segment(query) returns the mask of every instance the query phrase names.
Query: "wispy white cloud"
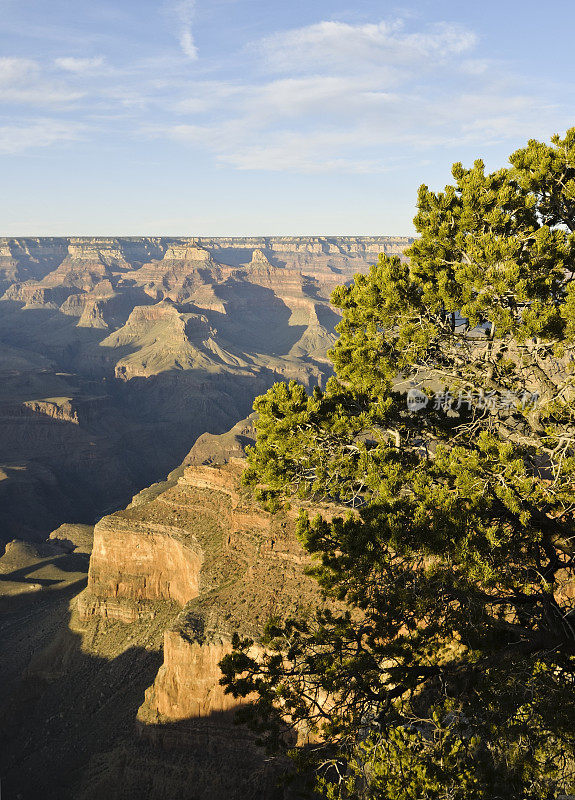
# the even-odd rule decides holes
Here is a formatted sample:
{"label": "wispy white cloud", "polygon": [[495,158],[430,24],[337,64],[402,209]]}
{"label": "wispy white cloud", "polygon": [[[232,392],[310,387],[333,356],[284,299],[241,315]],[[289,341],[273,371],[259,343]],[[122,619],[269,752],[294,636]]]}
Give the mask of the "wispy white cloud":
{"label": "wispy white cloud", "polygon": [[89,58],[71,57],[62,57],[54,59],[56,66],[65,71],[80,75],[85,75],[97,72],[105,65],[105,59],[101,56]]}
{"label": "wispy white cloud", "polygon": [[[544,136],[546,130],[555,128],[556,108],[536,97],[527,95],[462,94],[439,98],[421,91],[390,93],[366,91],[364,86],[354,94],[352,84],[333,86],[330,98],[318,91],[319,104],[312,113],[313,100],[292,103],[292,88],[288,86],[283,117],[275,110],[283,105],[281,81],[257,90],[251,89],[235,100],[229,118],[197,124],[180,124],[157,127],[148,131],[152,136],[165,136],[186,145],[211,151],[218,164],[242,170],[286,171],[308,173],[336,172],[377,173],[402,167],[404,157],[418,158],[438,147],[485,144],[505,141],[529,131]],[[267,105],[266,101],[272,94],[275,104]]]}
{"label": "wispy white cloud", "polygon": [[461,25],[440,23],[430,26],[426,31],[408,32],[402,20],[356,25],[334,21],[326,21],[303,27],[273,34],[251,45],[250,49],[264,59],[266,66],[273,70],[290,73],[321,69],[353,71],[361,70],[367,66],[394,66],[399,67],[444,60],[452,56],[469,52],[475,45],[477,40],[474,33]]}
{"label": "wispy white cloud", "polygon": [[83,93],[62,83],[53,81],[45,77],[39,64],[32,59],[3,57],[0,61],[0,102],[27,104],[38,106],[65,104],[80,98]]}
{"label": "wispy white cloud", "polygon": [[283,119],[321,118],[324,120],[333,119],[347,127],[350,117],[357,113],[362,114],[369,110],[387,105],[395,95],[387,90],[395,81],[388,80],[385,74],[377,76],[367,74],[351,77],[334,75],[330,76],[310,76],[275,80],[248,91],[246,112],[271,122]]}
{"label": "wispy white cloud", "polygon": [[174,4],[172,10],[178,27],[177,34],[181,49],[185,56],[191,60],[198,60],[198,50],[195,44],[192,25],[195,11],[195,0],[177,0]]}
{"label": "wispy white cloud", "polygon": [[20,124],[0,126],[0,154],[15,154],[34,148],[51,146],[57,143],[62,143],[77,140],[81,135],[84,129],[83,124],[50,119],[39,119]]}
{"label": "wispy white cloud", "polygon": [[325,120],[333,116],[341,124],[343,120],[356,111],[363,113],[370,107],[379,107],[395,95],[386,89],[393,84],[393,80],[387,81],[383,73],[377,76],[366,74],[361,76],[317,75],[278,79],[259,84],[204,81],[195,84],[192,92],[174,105],[174,110],[180,115],[196,115],[223,112],[228,116],[240,113],[244,118],[253,120],[258,126],[292,120],[301,120],[307,117],[320,117]]}
{"label": "wispy white cloud", "polygon": [[[317,128],[300,131],[293,129],[269,131],[239,120],[224,124],[190,125],[181,124],[147,131],[150,135],[165,136],[183,144],[211,151],[217,163],[243,170],[314,173],[329,172],[383,172],[400,167],[410,152],[412,158],[422,158],[424,153],[439,147],[492,144],[524,135],[526,130],[542,136],[553,127],[540,120],[536,129],[529,125],[532,114],[518,115],[512,107],[508,115],[486,112],[484,116],[466,124],[461,110],[447,106],[439,108],[421,102],[418,108],[408,115],[403,114],[401,104],[391,107],[386,123],[378,126],[356,125],[339,131]],[[435,115],[430,125],[429,114]],[[548,110],[540,107],[541,115]]]}

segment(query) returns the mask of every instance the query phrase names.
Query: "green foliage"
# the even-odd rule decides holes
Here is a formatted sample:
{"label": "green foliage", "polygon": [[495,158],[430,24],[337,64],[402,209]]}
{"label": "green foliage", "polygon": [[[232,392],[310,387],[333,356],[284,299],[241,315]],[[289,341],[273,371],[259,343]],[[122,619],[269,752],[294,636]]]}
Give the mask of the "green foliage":
{"label": "green foliage", "polygon": [[[297,535],[314,558],[313,571],[325,596],[326,606],[307,618],[276,623],[268,630],[264,657],[251,657],[248,643],[239,641],[233,654],[223,662],[224,684],[239,697],[255,691],[259,698],[249,714],[273,747],[286,741],[286,725],[313,737],[304,759],[319,772],[321,796],[359,798],[552,798],[573,784],[575,649],[574,567],[575,453],[574,385],[575,341],[575,129],[548,145],[533,141],[511,157],[511,167],[487,175],[480,160],[470,170],[454,164],[454,185],[437,194],[421,186],[415,223],[420,236],[408,252],[409,261],[382,256],[370,272],[335,290],[331,301],[343,312],[332,357],[336,376],[309,396],[298,383],[278,384],[256,400],[257,435],[245,479],[268,503],[328,501],[350,509],[333,519],[301,512]],[[409,411],[405,392],[416,385],[431,398],[426,409]],[[432,720],[433,735],[416,720]],[[446,723],[450,713],[465,724]],[[332,778],[342,764],[341,781]]]}
{"label": "green foliage", "polygon": [[343,794],[361,797],[392,797],[398,800],[411,800],[415,797],[425,800],[477,800],[486,796],[483,782],[471,765],[478,757],[476,739],[468,743],[440,730],[436,738],[429,740],[420,733],[397,727],[389,730],[385,738],[372,736],[358,745],[348,766],[348,773],[341,786],[322,778],[327,797],[334,800]]}
{"label": "green foliage", "polygon": [[543,742],[537,750],[502,748],[496,731],[490,742],[470,733],[468,726],[454,715],[446,716],[436,711],[429,719],[410,726],[389,726],[384,733],[371,733],[356,745],[341,775],[321,774],[318,783],[321,794],[330,800],[343,800],[347,798],[393,800],[491,800],[495,798],[518,797],[542,800],[553,795],[553,779],[547,772],[549,744]]}

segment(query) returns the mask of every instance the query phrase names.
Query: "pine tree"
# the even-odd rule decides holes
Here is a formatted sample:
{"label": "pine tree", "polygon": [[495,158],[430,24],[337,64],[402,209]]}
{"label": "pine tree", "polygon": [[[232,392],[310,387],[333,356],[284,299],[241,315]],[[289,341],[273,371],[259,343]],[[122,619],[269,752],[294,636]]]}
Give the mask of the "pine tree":
{"label": "pine tree", "polygon": [[[269,623],[264,657],[250,657],[250,641],[237,639],[234,653],[222,662],[223,682],[237,697],[257,692],[250,719],[278,747],[284,742],[286,725],[313,734],[297,755],[317,777],[316,789],[322,797],[457,800],[461,798],[550,798],[575,789],[575,556],[575,379],[575,128],[548,144],[533,141],[510,157],[510,166],[487,175],[480,160],[470,169],[453,165],[454,184],[437,194],[421,186],[415,225],[419,236],[404,258],[382,256],[370,272],[335,290],[331,301],[342,313],[338,339],[330,355],[336,372],[323,391],[280,382],[256,400],[257,435],[245,479],[271,508],[294,497],[303,504],[297,531],[306,549],[316,557],[313,571],[326,597],[326,606],[302,618]],[[330,520],[305,510],[321,500],[348,507],[348,511]]]}

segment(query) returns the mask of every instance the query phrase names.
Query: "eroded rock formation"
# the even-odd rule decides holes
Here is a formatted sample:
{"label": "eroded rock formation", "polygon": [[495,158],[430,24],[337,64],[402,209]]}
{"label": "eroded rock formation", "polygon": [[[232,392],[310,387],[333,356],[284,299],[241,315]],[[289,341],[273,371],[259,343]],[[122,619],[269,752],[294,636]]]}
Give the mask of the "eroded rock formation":
{"label": "eroded rock formation", "polygon": [[[316,583],[304,573],[308,559],[294,535],[297,510],[273,515],[264,511],[241,489],[240,478],[245,462],[241,457],[254,432],[248,419],[223,436],[202,436],[183,462],[166,480],[137,494],[127,508],[107,516],[96,525],[86,589],[71,603],[71,618],[30,661],[22,688],[5,708],[4,753],[1,766],[7,787],[19,786],[24,800],[38,796],[39,786],[46,798],[85,800],[119,800],[127,797],[238,800],[250,797],[266,800],[284,797],[276,782],[285,765],[268,757],[256,746],[253,735],[233,722],[238,703],[220,687],[219,661],[230,649],[234,631],[258,641],[267,620],[312,607],[319,601]],[[49,540],[66,553],[85,548],[87,531],[64,525]]]}
{"label": "eroded rock formation", "polygon": [[196,438],[206,431],[219,434],[250,412],[253,400],[276,380],[297,379],[309,387],[325,381],[331,371],[325,352],[331,346],[338,317],[329,304],[330,291],[376,261],[378,252],[401,253],[410,240],[399,237],[313,237],[179,238],[145,237],[141,238],[57,238],[0,239],[0,471],[0,546],[14,537],[42,540],[56,525],[70,520],[92,523],[107,510],[124,506],[135,491],[159,478],[180,463]]}

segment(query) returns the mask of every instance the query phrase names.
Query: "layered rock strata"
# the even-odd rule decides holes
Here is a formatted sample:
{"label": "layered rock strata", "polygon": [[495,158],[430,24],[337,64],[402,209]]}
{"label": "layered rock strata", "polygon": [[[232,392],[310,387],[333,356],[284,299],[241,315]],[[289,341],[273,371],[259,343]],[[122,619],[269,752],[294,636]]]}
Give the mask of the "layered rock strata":
{"label": "layered rock strata", "polygon": [[[181,608],[164,633],[162,664],[137,714],[139,736],[146,745],[187,753],[191,759],[209,756],[212,764],[230,776],[246,758],[261,766],[265,762],[250,733],[233,723],[238,701],[226,694],[220,683],[219,661],[231,650],[231,637],[236,631],[257,641],[267,620],[312,606],[319,601],[316,583],[304,573],[308,559],[294,536],[296,512],[272,515],[262,510],[241,491],[240,478],[245,461],[225,454],[223,444],[200,442],[186,460],[194,465],[181,467],[155,494],[152,487],[141,495],[126,510],[107,517],[96,526],[87,587],[77,601],[81,619],[119,619],[128,624],[157,615],[168,604]],[[226,440],[238,449],[249,441],[250,421],[235,427]],[[272,780],[269,789],[258,797],[276,796]],[[259,779],[264,784],[271,779],[269,770],[264,770]],[[225,458],[227,464],[209,465]],[[239,785],[237,797],[243,797]]]}

